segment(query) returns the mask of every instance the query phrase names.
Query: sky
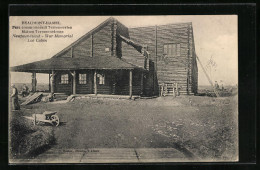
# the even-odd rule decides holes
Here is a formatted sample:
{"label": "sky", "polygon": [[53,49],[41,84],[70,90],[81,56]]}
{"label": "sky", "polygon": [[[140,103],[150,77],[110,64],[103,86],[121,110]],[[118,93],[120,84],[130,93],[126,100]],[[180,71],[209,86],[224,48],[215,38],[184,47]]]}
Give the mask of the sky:
{"label": "sky", "polygon": [[[169,15],[165,16],[112,16],[128,27],[151,26],[171,23],[192,22],[194,35],[196,53],[203,65],[206,69],[213,82],[217,81],[225,85],[234,85],[238,83],[238,40],[237,15],[177,15]],[[111,16],[50,16],[46,17],[40,16],[11,16],[9,19],[10,23],[9,28],[9,66],[14,66],[50,58],[57,53],[66,47]],[[66,34],[73,34],[73,37],[64,39],[56,38],[52,38],[48,39],[48,42],[27,42],[27,38],[14,38],[12,34],[21,34],[21,29],[12,29],[12,26],[22,26],[22,21],[59,21],[61,26],[72,26],[71,30],[65,30]],[[31,73],[18,73],[10,72],[10,79],[12,83],[31,83]],[[198,62],[198,67],[199,85],[210,85]],[[48,83],[48,74],[37,74],[37,83]]]}

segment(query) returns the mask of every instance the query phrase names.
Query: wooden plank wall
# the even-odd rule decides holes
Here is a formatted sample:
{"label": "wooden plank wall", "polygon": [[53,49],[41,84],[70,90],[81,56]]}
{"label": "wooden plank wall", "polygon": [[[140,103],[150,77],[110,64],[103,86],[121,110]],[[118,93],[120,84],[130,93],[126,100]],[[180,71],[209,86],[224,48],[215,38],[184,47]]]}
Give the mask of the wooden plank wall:
{"label": "wooden plank wall", "polygon": [[[197,86],[197,81],[195,72],[197,66],[194,61],[194,57],[193,53],[189,53],[189,49],[193,50],[192,49],[194,45],[193,35],[191,23],[184,23],[182,24],[175,24],[163,25],[157,26],[157,61],[155,54],[155,26],[151,27],[129,28],[129,35],[132,40],[140,43],[144,45],[148,45],[148,50],[150,53],[150,57],[155,64],[157,63],[157,70],[155,70],[157,73],[158,84],[167,83],[171,84],[173,83],[177,83],[181,86],[181,90],[191,94],[197,88],[192,86]],[[181,45],[181,56],[167,56],[163,54],[163,45],[168,43],[176,43]],[[135,55],[132,49],[128,49],[127,53],[128,53],[130,57],[134,57]]]}
{"label": "wooden plank wall", "polygon": [[125,36],[123,37],[129,38],[129,35],[128,28],[122,24],[118,22],[115,24],[117,25],[116,29],[117,27],[116,34],[116,55],[118,58],[122,58],[122,39],[118,36],[120,35]]}
{"label": "wooden plank wall", "polygon": [[69,49],[65,51],[59,56],[58,57],[71,58],[71,49]]}
{"label": "wooden plank wall", "polygon": [[[117,94],[124,95],[129,95],[129,70],[121,70],[122,74],[121,75],[120,82],[119,80],[120,84],[118,84],[118,88],[120,88],[117,90]],[[141,73],[136,70],[134,70],[133,73],[132,91],[132,94],[135,95],[140,95],[141,91]]]}
{"label": "wooden plank wall", "polygon": [[[114,23],[110,23],[98,32],[93,35],[93,56],[111,56],[111,49],[112,47],[111,42],[111,38],[112,30],[111,24],[113,24]],[[105,48],[109,48],[109,51],[105,51]]]}
{"label": "wooden plank wall", "polygon": [[192,67],[192,92],[196,94],[198,90],[198,71],[197,62],[195,48],[194,38],[193,29],[191,25],[191,29],[190,29],[192,33],[191,37],[192,39],[192,58],[193,62]]}
{"label": "wooden plank wall", "polygon": [[[181,86],[181,90],[186,91],[188,87],[187,86],[187,81],[188,67],[187,63],[188,59],[188,47],[189,49],[188,43],[189,39],[188,34],[188,24],[180,24],[176,25],[168,25],[158,26],[157,29],[157,45],[158,43],[157,52],[158,57],[157,62],[157,73],[159,84],[166,83],[172,84],[173,83],[177,83]],[[169,56],[162,54],[164,53],[163,48],[164,44],[168,44],[166,43],[173,43],[180,44],[181,48],[181,55],[179,56]]]}
{"label": "wooden plank wall", "polygon": [[[148,46],[148,49],[147,49],[149,52],[152,60],[155,61],[155,26],[150,26],[152,27],[145,27],[133,28],[129,28],[129,33],[130,39],[144,46]],[[129,52],[129,56],[135,57],[136,54],[134,52],[133,54]]]}
{"label": "wooden plank wall", "polygon": [[85,39],[80,42],[79,44],[75,45],[75,47],[73,47],[73,57],[83,56],[87,57],[91,57],[91,37],[89,37]]}
{"label": "wooden plank wall", "polygon": [[[94,93],[93,88],[93,80],[94,74],[93,76],[93,71],[89,70],[88,71],[86,70],[84,71],[79,71],[75,74],[77,74],[76,77],[77,86],[76,87],[76,93],[79,94],[92,94]],[[87,84],[79,84],[79,74],[87,74]]]}
{"label": "wooden plank wall", "polygon": [[[98,56],[111,56],[112,45],[112,41],[111,40],[114,27],[113,26],[113,22],[111,21],[106,25],[96,32],[93,33],[91,37],[91,35],[87,36],[78,43],[77,44],[73,46],[73,57],[77,58],[78,57],[90,57],[93,55],[93,57]],[[70,48],[58,57],[71,57],[71,53]],[[108,47],[109,51],[104,50]]]}
{"label": "wooden plank wall", "polygon": [[[62,71],[58,72],[55,76],[55,91],[53,92],[58,93],[65,93],[69,95],[72,94],[72,84],[73,78],[69,72],[67,71],[63,71],[61,72]],[[69,83],[67,84],[60,84],[61,73],[62,74],[68,74],[69,76]]]}
{"label": "wooden plank wall", "polygon": [[98,77],[97,80],[97,93],[100,94],[112,94],[112,85],[111,81],[112,77],[111,73],[106,71],[97,71],[97,74],[104,74],[105,76],[105,84],[99,84]]}
{"label": "wooden plank wall", "polygon": [[122,59],[127,62],[133,64],[142,68],[144,68],[144,65],[145,59],[143,55],[144,54],[139,53],[133,46],[126,44],[128,43],[122,42]]}
{"label": "wooden plank wall", "polygon": [[[156,44],[156,39],[155,35],[156,27],[154,26],[134,28],[128,28],[118,22],[112,21],[91,36],[87,37],[73,47],[73,57],[82,56],[86,57],[91,56],[93,50],[93,57],[98,56],[112,56],[121,58],[126,61],[141,67],[144,67],[144,60],[143,55],[138,52],[131,46],[123,42],[118,37],[119,34],[131,39],[134,41],[147,47],[150,54],[150,59],[155,65],[147,74],[145,89],[148,94],[151,90],[155,90],[159,87],[151,86],[154,81],[159,84],[166,83],[172,84],[173,83],[178,83],[182,89],[181,90],[190,93],[196,93],[198,84],[198,71],[195,56],[195,48],[192,27],[190,23],[163,25],[157,26],[157,47]],[[181,56],[167,56],[163,54],[163,45],[169,43],[180,43],[181,47]],[[98,85],[99,93],[111,93],[111,86]],[[72,90],[65,85],[56,85],[62,88],[58,90],[69,92]],[[69,50],[63,53],[60,57],[71,57],[71,51]],[[157,75],[155,75],[150,71],[155,71]],[[105,48],[109,48],[109,51],[105,51]],[[124,89],[122,93],[127,93]],[[157,56],[154,54],[157,50]],[[133,93],[135,91],[133,85]]]}
{"label": "wooden plank wall", "polygon": [[155,63],[151,60],[149,60],[149,64],[150,66],[149,71],[144,74],[144,95],[150,96],[155,95],[159,93],[159,88],[158,83],[157,76],[158,75],[154,74],[155,70]]}

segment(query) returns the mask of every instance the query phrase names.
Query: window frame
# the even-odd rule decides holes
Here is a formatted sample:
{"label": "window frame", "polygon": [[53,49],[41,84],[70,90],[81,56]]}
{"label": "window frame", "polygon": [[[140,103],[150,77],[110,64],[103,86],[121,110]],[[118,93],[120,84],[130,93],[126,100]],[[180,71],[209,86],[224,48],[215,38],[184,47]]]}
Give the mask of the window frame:
{"label": "window frame", "polygon": [[[79,73],[78,75],[79,75],[78,82],[81,85],[87,84],[87,74],[86,73]],[[85,75],[84,77],[83,75]],[[83,76],[83,77],[82,77]],[[83,79],[82,79],[83,78]]]}
{"label": "window frame", "polygon": [[167,44],[163,44],[163,54],[169,56],[181,56],[181,44],[179,43],[165,43]]}
{"label": "window frame", "polygon": [[[97,76],[98,80],[98,84],[101,85],[105,85],[105,74],[103,73],[98,73]],[[100,81],[101,80],[103,81]]]}
{"label": "window frame", "polygon": [[59,84],[69,84],[69,74],[67,73],[62,74],[60,76],[60,80]]}

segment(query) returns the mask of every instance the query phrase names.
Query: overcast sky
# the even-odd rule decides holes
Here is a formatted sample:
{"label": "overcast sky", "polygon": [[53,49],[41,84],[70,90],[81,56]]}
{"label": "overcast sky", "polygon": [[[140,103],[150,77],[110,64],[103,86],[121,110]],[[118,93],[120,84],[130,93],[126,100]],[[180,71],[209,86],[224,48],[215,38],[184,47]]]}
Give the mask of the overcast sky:
{"label": "overcast sky", "polygon": [[[238,81],[238,51],[237,28],[237,15],[207,15],[199,16],[201,15],[187,16],[174,15],[170,16],[113,16],[126,26],[129,27],[150,26],[171,23],[188,22],[192,22],[194,34],[196,52],[205,68],[211,58],[216,63],[216,67],[211,69],[206,69],[213,81],[222,81],[224,85],[235,85]],[[10,28],[13,26],[20,26],[22,21],[60,21],[61,26],[72,26],[72,30],[66,30],[66,33],[73,34],[73,38],[69,39],[49,39],[48,42],[27,42],[27,39],[12,38],[13,33],[20,34],[21,30],[10,29],[9,54],[9,60],[10,66],[14,66],[18,65],[50,58],[57,53],[108,18],[110,16],[64,16],[44,17],[40,16],[38,17],[10,17]],[[31,74],[27,73],[11,73],[11,82],[16,83],[31,83]],[[198,62],[199,81],[199,85],[209,85],[209,83]],[[38,83],[48,83],[48,75],[37,74]]]}

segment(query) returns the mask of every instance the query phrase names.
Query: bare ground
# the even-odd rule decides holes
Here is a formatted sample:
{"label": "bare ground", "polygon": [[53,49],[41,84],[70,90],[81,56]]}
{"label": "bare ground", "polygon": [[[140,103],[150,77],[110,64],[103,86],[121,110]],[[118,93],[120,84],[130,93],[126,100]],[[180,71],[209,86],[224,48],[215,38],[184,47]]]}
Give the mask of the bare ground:
{"label": "bare ground", "polygon": [[26,106],[21,110],[21,115],[30,115],[33,113],[42,113],[45,111],[57,111],[62,124],[58,127],[54,127],[54,134],[56,141],[56,148],[67,149],[107,148],[175,148],[182,152],[188,157],[195,157],[204,160],[214,160],[218,161],[225,160],[236,160],[238,152],[238,124],[237,101],[237,96],[216,98],[196,96],[180,96],[176,98],[169,97],[152,99],[142,99],[134,101],[130,100],[92,99],[79,99],[69,103],[51,104],[53,103],[39,103]]}

